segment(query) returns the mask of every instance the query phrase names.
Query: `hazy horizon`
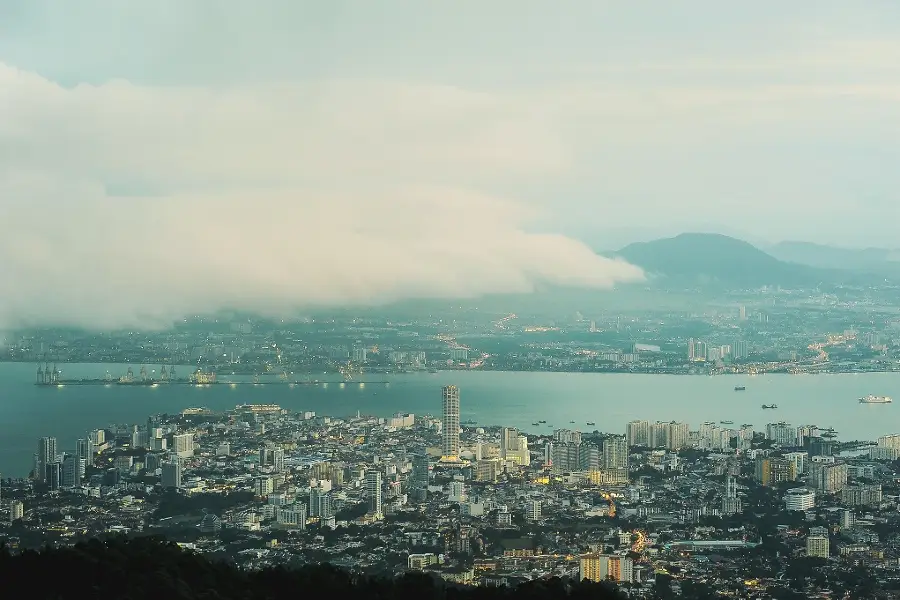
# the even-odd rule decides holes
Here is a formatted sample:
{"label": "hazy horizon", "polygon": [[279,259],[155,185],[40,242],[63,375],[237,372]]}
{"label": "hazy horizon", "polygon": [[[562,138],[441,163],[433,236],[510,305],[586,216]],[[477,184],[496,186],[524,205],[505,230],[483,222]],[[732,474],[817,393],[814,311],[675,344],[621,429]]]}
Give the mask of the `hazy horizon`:
{"label": "hazy horizon", "polygon": [[900,4],[815,2],[733,4],[696,0],[670,5],[628,2],[573,1],[564,12],[548,2],[453,3],[453,7],[400,1],[376,3],[290,1],[126,4],[101,0],[7,0],[0,7],[0,216],[5,227],[0,240],[0,326],[61,318],[73,325],[100,328],[167,323],[186,314],[226,307],[272,314],[316,304],[377,304],[397,300],[527,292],[549,284],[604,289],[643,278],[639,268],[598,256],[592,250],[689,231],[716,231],[762,245],[788,239],[850,247],[894,246],[900,151],[892,131],[900,122]]}

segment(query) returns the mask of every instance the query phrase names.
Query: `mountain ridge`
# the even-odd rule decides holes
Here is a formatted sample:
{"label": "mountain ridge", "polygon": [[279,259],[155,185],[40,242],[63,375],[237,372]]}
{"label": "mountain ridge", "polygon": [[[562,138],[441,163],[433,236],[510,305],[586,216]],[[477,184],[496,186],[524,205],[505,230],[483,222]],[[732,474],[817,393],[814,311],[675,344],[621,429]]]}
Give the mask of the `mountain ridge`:
{"label": "mountain ridge", "polygon": [[687,232],[673,237],[630,244],[609,255],[623,259],[643,269],[651,281],[719,286],[760,287],[768,285],[786,287],[812,287],[823,283],[830,284],[849,283],[859,279],[858,275],[833,268],[819,267],[782,260],[745,241],[720,234]]}

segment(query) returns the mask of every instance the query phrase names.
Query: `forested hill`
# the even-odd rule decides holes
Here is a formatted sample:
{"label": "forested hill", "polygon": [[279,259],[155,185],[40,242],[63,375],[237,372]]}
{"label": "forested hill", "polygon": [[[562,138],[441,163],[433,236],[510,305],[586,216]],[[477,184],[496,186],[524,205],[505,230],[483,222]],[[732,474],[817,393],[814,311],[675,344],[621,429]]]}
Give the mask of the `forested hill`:
{"label": "forested hill", "polygon": [[118,600],[279,600],[308,597],[378,600],[537,600],[550,599],[601,600],[625,598],[603,584],[578,583],[569,585],[558,579],[531,582],[514,588],[473,588],[446,584],[432,575],[408,574],[395,579],[360,577],[327,565],[306,567],[294,570],[275,568],[252,572],[242,571],[224,563],[211,562],[201,556],[159,539],[141,538],[106,542],[94,541],[69,548],[29,551],[12,555],[4,549],[0,554],[0,581],[7,592],[17,591],[33,600],[60,600],[94,598],[114,598]]}

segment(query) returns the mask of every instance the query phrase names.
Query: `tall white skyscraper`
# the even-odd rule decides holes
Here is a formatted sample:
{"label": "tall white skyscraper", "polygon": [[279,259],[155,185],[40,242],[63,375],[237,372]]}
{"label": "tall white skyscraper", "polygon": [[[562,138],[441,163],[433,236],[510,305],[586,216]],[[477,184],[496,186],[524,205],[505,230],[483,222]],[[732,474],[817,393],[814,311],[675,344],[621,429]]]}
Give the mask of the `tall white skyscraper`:
{"label": "tall white skyscraper", "polygon": [[377,471],[370,471],[366,473],[366,490],[369,502],[369,513],[377,517],[383,515],[382,478],[381,472]]}
{"label": "tall white skyscraper", "polygon": [[459,388],[454,385],[449,385],[442,388],[443,409],[442,422],[442,460],[449,461],[459,461],[460,443],[459,433],[460,425],[460,395]]}
{"label": "tall white skyscraper", "polygon": [[39,439],[38,450],[35,462],[35,480],[43,482],[47,480],[47,466],[52,463],[56,462],[57,452],[57,441],[55,437],[44,437]]}

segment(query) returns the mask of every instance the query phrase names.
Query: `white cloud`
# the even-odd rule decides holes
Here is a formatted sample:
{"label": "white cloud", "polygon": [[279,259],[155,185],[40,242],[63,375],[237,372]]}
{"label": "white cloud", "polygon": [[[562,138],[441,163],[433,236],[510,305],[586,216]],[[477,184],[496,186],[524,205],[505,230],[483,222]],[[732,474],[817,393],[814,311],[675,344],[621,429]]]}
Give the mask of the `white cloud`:
{"label": "white cloud", "polygon": [[565,237],[525,233],[524,226],[541,212],[488,191],[496,178],[532,179],[566,171],[571,161],[550,117],[531,105],[500,96],[445,87],[363,81],[247,86],[238,89],[141,87],[124,82],[66,88],[33,74],[0,65],[0,214],[3,230],[0,240],[0,322],[58,322],[100,327],[166,323],[185,314],[223,307],[276,313],[316,305],[379,303],[404,298],[470,296],[498,292],[526,292],[543,283],[604,288],[643,277],[637,268],[594,255],[585,245]]}

